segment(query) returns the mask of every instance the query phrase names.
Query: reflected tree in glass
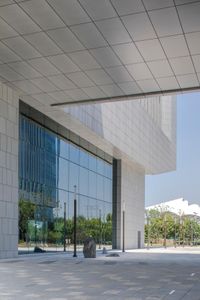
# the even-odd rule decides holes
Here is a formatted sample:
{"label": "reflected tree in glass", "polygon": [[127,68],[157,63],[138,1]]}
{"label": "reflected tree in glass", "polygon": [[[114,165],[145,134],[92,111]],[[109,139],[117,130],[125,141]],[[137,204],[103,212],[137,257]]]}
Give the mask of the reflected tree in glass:
{"label": "reflected tree in glass", "polygon": [[36,207],[34,203],[30,203],[30,202],[23,199],[20,199],[19,202],[19,238],[20,242],[29,242],[28,227],[29,220],[34,219],[35,211]]}

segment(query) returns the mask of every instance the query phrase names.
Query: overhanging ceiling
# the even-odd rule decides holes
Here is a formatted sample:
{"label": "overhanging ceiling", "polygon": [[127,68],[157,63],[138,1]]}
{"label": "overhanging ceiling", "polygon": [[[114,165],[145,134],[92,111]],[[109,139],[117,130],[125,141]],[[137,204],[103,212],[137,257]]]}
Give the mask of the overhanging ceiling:
{"label": "overhanging ceiling", "polygon": [[27,97],[42,105],[61,105],[84,102],[118,100],[133,98],[199,89],[200,83],[200,1],[184,0],[56,0],[32,0],[28,1],[12,0],[0,0],[0,80],[17,89],[20,93],[22,99]]}

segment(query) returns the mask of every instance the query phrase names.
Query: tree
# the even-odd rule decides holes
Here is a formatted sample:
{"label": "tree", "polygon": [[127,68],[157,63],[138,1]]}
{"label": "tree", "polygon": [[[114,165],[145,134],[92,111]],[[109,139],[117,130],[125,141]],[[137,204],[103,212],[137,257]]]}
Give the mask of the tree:
{"label": "tree", "polygon": [[19,202],[19,239],[25,241],[27,240],[28,222],[29,220],[34,219],[35,211],[36,207],[34,203],[32,203],[29,201],[23,200],[25,199],[20,199]]}
{"label": "tree", "polygon": [[166,246],[167,240],[179,240],[179,244],[183,244],[187,242],[189,244],[193,244],[194,239],[198,240],[200,236],[200,225],[195,217],[188,216],[181,214],[177,216],[170,212],[167,207],[163,207],[156,209],[152,209],[148,211],[148,224],[145,225],[145,242],[148,238],[148,230],[150,239],[154,243],[158,243],[161,238],[163,241],[163,245]]}

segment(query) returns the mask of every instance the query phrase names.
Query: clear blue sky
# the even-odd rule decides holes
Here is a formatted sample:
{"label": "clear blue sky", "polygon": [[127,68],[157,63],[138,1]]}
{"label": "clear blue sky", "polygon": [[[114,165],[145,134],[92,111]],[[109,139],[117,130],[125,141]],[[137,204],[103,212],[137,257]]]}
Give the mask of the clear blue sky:
{"label": "clear blue sky", "polygon": [[195,203],[200,204],[200,93],[194,93],[192,94],[188,94],[177,96],[177,166],[176,171],[171,172],[159,175],[146,176],[146,187],[145,198],[146,206],[182,197],[190,202],[190,204]]}

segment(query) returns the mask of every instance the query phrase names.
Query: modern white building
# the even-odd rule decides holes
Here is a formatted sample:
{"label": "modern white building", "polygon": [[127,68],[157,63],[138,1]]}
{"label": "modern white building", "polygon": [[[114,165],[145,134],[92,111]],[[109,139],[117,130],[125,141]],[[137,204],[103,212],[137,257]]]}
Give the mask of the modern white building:
{"label": "modern white building", "polygon": [[199,17],[200,3],[188,3],[178,0],[174,1],[68,0],[31,0],[25,1],[3,0],[0,4],[0,195],[0,258],[17,256],[19,238],[21,243],[34,244],[63,245],[63,214],[66,206],[67,224],[67,238],[71,239],[73,231],[71,224],[73,213],[74,186],[77,186],[78,216],[85,222],[84,231],[78,222],[78,238],[81,242],[85,235],[93,234],[97,241],[112,242],[113,248],[122,248],[123,233],[122,210],[125,206],[125,248],[135,248],[143,246],[145,174],[154,174],[174,170],[176,166],[176,97],[162,95],[200,88],[198,80],[200,47],[196,43],[200,30]]}
{"label": "modern white building", "polygon": [[189,216],[200,217],[200,206],[197,204],[189,204],[189,202],[183,198],[177,198],[179,199],[169,200],[171,201],[162,202],[158,204],[146,207],[146,210],[157,209],[163,211],[168,211],[178,216]]}
{"label": "modern white building", "polygon": [[[0,162],[1,186],[0,202],[1,206],[0,213],[1,220],[0,235],[1,257],[9,257],[16,256],[20,228],[18,227],[19,199],[23,199],[36,207],[34,214],[30,211],[30,217],[26,227],[30,228],[32,223],[49,228],[55,215],[56,209],[60,209],[60,216],[63,212],[62,204],[67,203],[67,213],[69,219],[73,217],[73,184],[77,185],[78,201],[80,208],[80,215],[86,215],[90,218],[99,217],[99,211],[104,219],[108,213],[112,213],[113,218],[112,233],[112,244],[114,248],[122,248],[122,213],[123,205],[125,201],[125,248],[132,248],[143,247],[144,206],[145,174],[154,174],[174,169],[176,164],[175,138],[176,104],[176,99],[172,97],[166,97],[146,100],[130,101],[119,103],[97,104],[65,108],[59,111],[47,110],[37,108],[37,110],[21,101],[18,93],[1,83],[0,120],[1,143]],[[42,152],[44,156],[39,156],[39,149],[38,135],[43,139],[46,147],[52,149],[53,154],[47,149]],[[61,146],[61,140],[64,146],[60,147],[58,159],[58,142]],[[37,234],[37,240],[44,241]],[[49,182],[51,189],[46,191]],[[48,235],[47,229],[44,236]],[[34,242],[34,238],[28,237]]]}

